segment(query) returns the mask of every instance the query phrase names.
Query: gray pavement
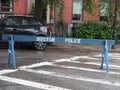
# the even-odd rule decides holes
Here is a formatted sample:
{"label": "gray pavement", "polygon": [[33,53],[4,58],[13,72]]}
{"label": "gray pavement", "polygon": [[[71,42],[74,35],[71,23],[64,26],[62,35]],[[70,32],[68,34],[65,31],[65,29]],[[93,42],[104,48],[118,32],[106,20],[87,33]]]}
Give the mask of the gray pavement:
{"label": "gray pavement", "polygon": [[[51,47],[49,48],[63,48],[68,49],[66,48],[71,48],[71,50],[78,51],[80,51],[84,53],[85,52],[101,52],[102,50],[102,45],[93,45],[79,44],[72,44],[58,43],[53,43]],[[112,46],[108,46],[109,53],[110,52],[120,52],[120,45],[115,45],[115,49],[111,49]]]}
{"label": "gray pavement", "polygon": [[12,69],[12,63],[11,65],[7,65],[7,49],[0,49],[0,55],[1,59],[0,68],[0,90],[120,90],[120,62],[119,58],[120,58],[119,52],[120,50],[118,45],[117,48],[119,49],[114,49],[114,50],[109,48],[110,62],[110,72],[108,75],[105,70],[105,65],[102,71],[100,68],[102,48],[102,46],[92,45],[71,44],[65,44],[53,43],[52,45],[48,47],[45,51],[41,51],[43,52],[33,50],[23,49],[20,48],[15,50],[16,51],[17,69]]}

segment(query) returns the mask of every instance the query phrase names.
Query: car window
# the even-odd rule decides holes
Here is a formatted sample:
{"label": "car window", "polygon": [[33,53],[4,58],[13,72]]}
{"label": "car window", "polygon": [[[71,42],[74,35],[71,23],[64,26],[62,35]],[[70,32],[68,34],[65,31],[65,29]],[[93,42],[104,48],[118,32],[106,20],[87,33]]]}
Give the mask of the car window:
{"label": "car window", "polygon": [[20,25],[21,23],[20,24],[20,19],[18,18],[6,18],[4,21],[4,22],[7,26],[11,25],[15,26],[13,25]]}
{"label": "car window", "polygon": [[22,25],[43,25],[35,19],[33,18],[22,18]]}
{"label": "car window", "polygon": [[29,20],[25,19],[22,19],[22,25],[29,25]]}

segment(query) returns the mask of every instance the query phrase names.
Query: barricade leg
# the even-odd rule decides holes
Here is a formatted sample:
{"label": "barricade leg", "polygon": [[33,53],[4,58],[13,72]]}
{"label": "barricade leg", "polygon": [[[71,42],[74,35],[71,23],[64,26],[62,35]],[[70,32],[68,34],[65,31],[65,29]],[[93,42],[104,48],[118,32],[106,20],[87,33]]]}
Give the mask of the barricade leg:
{"label": "barricade leg", "polygon": [[103,50],[102,55],[102,60],[101,64],[100,69],[103,69],[104,59],[105,55]]}
{"label": "barricade leg", "polygon": [[105,46],[106,50],[105,48],[106,52],[105,54],[106,58],[105,56],[106,59],[106,71],[109,72],[109,59],[108,50],[107,41]]}
{"label": "barricade leg", "polygon": [[106,71],[109,72],[109,58],[107,54],[106,57]]}
{"label": "barricade leg", "polygon": [[11,43],[9,40],[9,44],[8,53],[8,64],[10,64],[10,60],[11,52],[11,47],[10,49],[11,45],[10,43]]}
{"label": "barricade leg", "polygon": [[16,62],[15,57],[14,44],[13,36],[11,34],[9,37],[9,42],[8,55],[8,64],[10,64],[10,59],[12,54],[12,60],[13,68],[16,69]]}
{"label": "barricade leg", "polygon": [[108,49],[107,41],[105,41],[103,46],[102,59],[102,60],[100,68],[102,69],[103,68],[104,60],[105,58],[106,60],[106,71],[108,74],[109,70],[109,62]]}
{"label": "barricade leg", "polygon": [[[14,69],[16,69],[15,51],[14,51],[14,44],[12,45],[12,63],[13,63],[13,67],[14,67]],[[14,42],[13,42],[14,43]]]}

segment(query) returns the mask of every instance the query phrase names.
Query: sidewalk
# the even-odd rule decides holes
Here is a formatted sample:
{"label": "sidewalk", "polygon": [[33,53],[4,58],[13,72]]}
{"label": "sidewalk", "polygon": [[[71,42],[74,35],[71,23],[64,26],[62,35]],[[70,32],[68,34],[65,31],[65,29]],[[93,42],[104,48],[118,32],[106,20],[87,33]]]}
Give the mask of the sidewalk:
{"label": "sidewalk", "polygon": [[[88,51],[91,52],[102,52],[102,45],[93,45],[79,44],[72,44],[58,43],[53,43],[53,44],[49,46],[52,48],[57,48],[61,49],[59,48],[64,49],[68,49],[77,50],[85,52],[87,51],[88,53]],[[120,45],[116,45],[116,49],[111,49],[111,47],[109,47],[109,52],[115,52],[119,53],[120,51]]]}

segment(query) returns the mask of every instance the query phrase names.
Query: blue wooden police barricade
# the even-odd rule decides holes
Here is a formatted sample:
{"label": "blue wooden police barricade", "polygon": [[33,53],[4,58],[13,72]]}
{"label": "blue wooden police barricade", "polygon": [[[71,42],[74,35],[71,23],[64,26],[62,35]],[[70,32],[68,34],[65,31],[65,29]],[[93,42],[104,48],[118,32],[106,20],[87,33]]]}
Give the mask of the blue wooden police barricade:
{"label": "blue wooden police barricade", "polygon": [[10,62],[10,55],[12,54],[13,67],[16,68],[15,52],[14,51],[14,41],[24,41],[29,42],[34,41],[49,42],[65,43],[69,43],[84,44],[90,44],[103,45],[102,57],[102,61],[100,66],[101,70],[103,67],[104,61],[106,58],[106,72],[109,72],[109,61],[108,50],[108,46],[114,45],[115,41],[113,40],[109,40],[93,39],[88,39],[76,38],[72,38],[56,37],[45,37],[35,36],[19,35],[3,35],[2,38],[2,40],[9,40],[9,44],[8,55],[8,65]]}

